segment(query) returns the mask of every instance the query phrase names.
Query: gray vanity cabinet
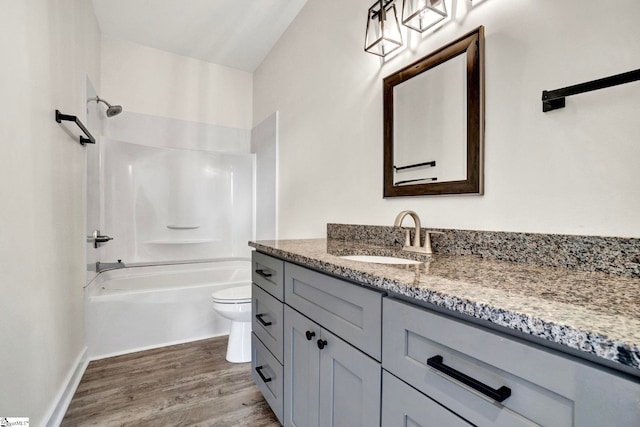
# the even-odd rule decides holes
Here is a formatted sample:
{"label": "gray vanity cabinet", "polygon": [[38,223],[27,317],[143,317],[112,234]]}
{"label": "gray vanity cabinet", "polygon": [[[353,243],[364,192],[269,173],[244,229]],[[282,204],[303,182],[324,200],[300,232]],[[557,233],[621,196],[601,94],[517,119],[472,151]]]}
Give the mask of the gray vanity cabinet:
{"label": "gray vanity cabinet", "polygon": [[308,427],[333,426],[353,426],[374,427],[380,425],[381,379],[381,314],[383,293],[298,266],[255,251],[252,258],[253,269],[252,372],[254,381],[278,418],[286,426]]}
{"label": "gray vanity cabinet", "polygon": [[380,364],[322,327],[289,307],[285,305],[284,368],[284,425],[300,427],[316,426],[320,427],[331,426],[367,427],[380,425],[380,407],[381,371]]}
{"label": "gray vanity cabinet", "polygon": [[410,304],[386,297],[383,306],[383,368],[433,400],[477,426],[501,426],[505,427],[526,426],[565,427],[640,426],[640,390],[637,383],[625,377],[555,351],[531,344]]}
{"label": "gray vanity cabinet", "polygon": [[640,386],[637,379],[572,356],[394,297],[388,297],[382,292],[255,252],[253,260],[254,296],[254,315],[252,347],[253,379],[282,423],[288,427],[361,426],[365,427],[428,426],[463,427],[469,425],[480,427],[568,427],[640,426]]}

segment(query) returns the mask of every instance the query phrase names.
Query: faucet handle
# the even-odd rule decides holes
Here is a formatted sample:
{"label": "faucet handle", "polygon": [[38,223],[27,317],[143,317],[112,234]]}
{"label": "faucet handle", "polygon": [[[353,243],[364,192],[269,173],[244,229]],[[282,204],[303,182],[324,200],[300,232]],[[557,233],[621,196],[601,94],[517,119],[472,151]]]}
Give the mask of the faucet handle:
{"label": "faucet handle", "polygon": [[105,243],[111,240],[113,240],[113,237],[101,234],[100,230],[94,230],[94,231],[91,236],[87,236],[87,241],[89,242],[93,242],[94,244],[94,248],[98,249],[97,248],[100,243]]}
{"label": "faucet handle", "polygon": [[431,235],[436,234],[445,234],[445,233],[441,231],[425,229],[424,231],[425,233],[425,250],[427,254],[431,254],[433,253],[431,241]]}
{"label": "faucet handle", "polygon": [[425,231],[425,243],[424,248],[425,246],[425,251],[427,254],[431,254],[433,253],[432,249],[431,240],[431,234],[429,231]]}

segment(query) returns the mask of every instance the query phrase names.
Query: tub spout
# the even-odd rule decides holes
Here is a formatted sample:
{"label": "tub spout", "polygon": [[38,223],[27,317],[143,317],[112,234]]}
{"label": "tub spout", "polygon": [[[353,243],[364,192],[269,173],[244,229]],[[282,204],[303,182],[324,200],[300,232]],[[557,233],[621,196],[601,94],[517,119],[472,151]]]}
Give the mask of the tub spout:
{"label": "tub spout", "polygon": [[122,260],[118,260],[117,262],[113,263],[108,263],[96,262],[96,272],[99,273],[106,270],[117,269],[126,267]]}

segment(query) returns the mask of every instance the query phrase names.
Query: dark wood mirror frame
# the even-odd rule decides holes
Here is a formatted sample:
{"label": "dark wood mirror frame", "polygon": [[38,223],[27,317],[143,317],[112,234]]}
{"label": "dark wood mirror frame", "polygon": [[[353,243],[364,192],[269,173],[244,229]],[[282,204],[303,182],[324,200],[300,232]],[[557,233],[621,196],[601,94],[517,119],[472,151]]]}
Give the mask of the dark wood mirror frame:
{"label": "dark wood mirror frame", "polygon": [[[469,33],[383,79],[383,92],[384,156],[384,197],[453,194],[483,194],[484,102],[484,27],[481,26]],[[394,184],[394,87],[418,75],[463,53],[466,53],[467,110],[467,167],[466,180],[428,183],[398,186]]]}

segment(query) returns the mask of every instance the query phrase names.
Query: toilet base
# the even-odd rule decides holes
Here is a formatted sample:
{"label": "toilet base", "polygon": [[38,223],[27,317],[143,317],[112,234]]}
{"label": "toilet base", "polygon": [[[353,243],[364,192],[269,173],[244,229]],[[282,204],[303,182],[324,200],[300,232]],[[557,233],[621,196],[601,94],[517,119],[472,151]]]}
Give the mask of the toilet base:
{"label": "toilet base", "polygon": [[232,321],[227,347],[226,360],[232,363],[246,363],[251,361],[251,322],[240,322]]}

